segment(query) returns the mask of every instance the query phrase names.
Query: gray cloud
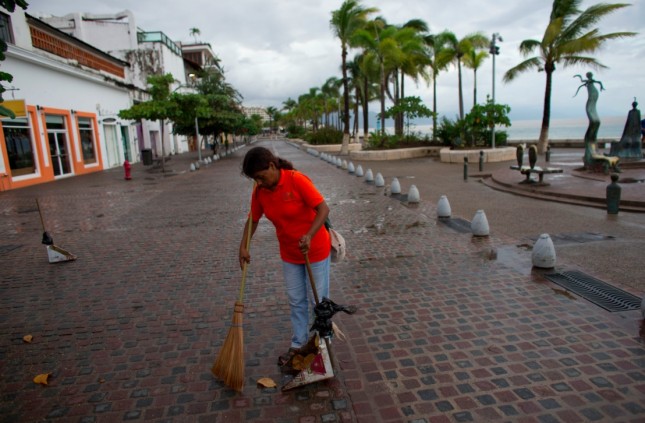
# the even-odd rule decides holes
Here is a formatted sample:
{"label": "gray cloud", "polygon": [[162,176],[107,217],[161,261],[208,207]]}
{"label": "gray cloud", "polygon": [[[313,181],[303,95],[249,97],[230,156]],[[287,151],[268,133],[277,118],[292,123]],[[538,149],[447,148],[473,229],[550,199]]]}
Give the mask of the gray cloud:
{"label": "gray cloud", "polygon": [[[280,106],[287,97],[296,98],[313,87],[319,87],[331,76],[340,77],[340,44],[331,31],[329,23],[332,10],[338,9],[343,0],[187,0],[178,3],[167,0],[30,0],[29,13],[46,12],[60,15],[72,12],[113,13],[129,8],[135,15],[138,26],[148,31],[161,30],[174,40],[190,42],[189,28],[196,27],[201,31],[200,40],[210,43],[222,61],[229,81],[240,91],[249,105]],[[551,0],[462,0],[450,2],[435,0],[408,0],[404,2],[381,0],[363,0],[362,5],[380,8],[380,14],[393,24],[400,24],[414,18],[425,19],[433,33],[448,29],[460,37],[477,30],[489,35],[495,32],[502,34],[501,53],[496,59],[496,101],[513,107],[512,118],[541,119],[545,80],[544,73],[527,73],[508,85],[501,82],[503,72],[522,61],[518,51],[519,42],[529,38],[541,38],[549,16]],[[611,42],[595,56],[610,68],[594,72],[606,87],[598,104],[600,115],[625,116],[635,95],[645,101],[645,77],[643,72],[645,44],[645,33],[636,37]],[[559,69],[555,72],[552,102],[552,117],[584,117],[584,95],[573,98],[578,80],[572,77],[590,70],[585,68]],[[603,33],[618,31],[639,31],[645,13],[645,2],[634,1],[632,6],[602,20],[599,26]],[[438,76],[438,113],[453,117],[457,112],[457,74],[454,68]],[[483,101],[492,90],[492,63],[489,59],[478,72],[478,100]],[[416,88],[410,80],[405,94],[419,96],[428,104],[432,104],[432,91],[423,81]],[[465,107],[472,105],[473,72],[466,69],[463,74]],[[583,8],[601,1],[583,1]]]}

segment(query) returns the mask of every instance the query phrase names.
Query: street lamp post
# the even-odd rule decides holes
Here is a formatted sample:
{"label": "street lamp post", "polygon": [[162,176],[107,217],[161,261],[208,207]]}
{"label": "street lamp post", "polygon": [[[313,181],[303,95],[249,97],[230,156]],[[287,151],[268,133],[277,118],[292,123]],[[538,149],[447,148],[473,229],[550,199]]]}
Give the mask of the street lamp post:
{"label": "street lamp post", "polygon": [[[492,101],[493,107],[495,104],[495,84],[496,80],[495,75],[495,65],[496,55],[499,55],[499,47],[496,45],[497,41],[502,42],[503,40],[501,36],[497,33],[493,33],[492,38],[490,44],[489,52],[492,56]],[[492,132],[492,148],[495,149],[495,124],[493,121]]]}

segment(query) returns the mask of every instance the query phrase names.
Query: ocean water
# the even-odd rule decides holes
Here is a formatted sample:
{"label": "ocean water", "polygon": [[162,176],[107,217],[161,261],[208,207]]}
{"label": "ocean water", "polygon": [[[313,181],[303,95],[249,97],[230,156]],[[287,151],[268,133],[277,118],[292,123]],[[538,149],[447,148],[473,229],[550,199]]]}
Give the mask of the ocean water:
{"label": "ocean water", "polygon": [[[551,119],[549,129],[549,139],[554,140],[561,140],[565,139],[576,140],[583,140],[588,124],[588,120],[586,119]],[[500,127],[496,130],[505,130],[508,134],[510,140],[538,140],[540,133],[541,124],[541,120],[516,120],[512,121],[512,126],[507,128]],[[611,117],[601,118],[601,123],[598,134],[598,139],[609,139],[620,140],[625,126],[626,117]],[[422,124],[424,125],[410,125],[410,131],[418,133],[431,135],[432,131],[432,125]],[[386,126],[386,132],[391,133],[393,128]]]}

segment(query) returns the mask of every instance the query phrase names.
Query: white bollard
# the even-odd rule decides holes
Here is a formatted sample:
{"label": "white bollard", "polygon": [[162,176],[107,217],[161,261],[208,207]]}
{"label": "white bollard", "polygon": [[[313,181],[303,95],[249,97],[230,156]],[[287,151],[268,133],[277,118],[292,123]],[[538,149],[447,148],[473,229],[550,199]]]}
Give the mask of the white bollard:
{"label": "white bollard", "polygon": [[353,163],[349,161],[347,169],[350,174],[354,173],[355,172],[355,168]]}
{"label": "white bollard", "polygon": [[385,182],[383,177],[380,172],[376,174],[375,181],[375,186],[378,187],[383,187],[385,186]]}
{"label": "white bollard", "polygon": [[394,177],[392,180],[390,187],[390,193],[394,195],[402,193],[401,192],[401,187],[398,178]]}
{"label": "white bollard", "polygon": [[335,163],[337,167],[341,168],[342,166],[342,162],[340,158],[336,157]]}
{"label": "white bollard", "polygon": [[409,203],[419,203],[420,201],[420,194],[418,189],[415,185],[411,185],[408,192],[408,199],[407,199]]}
{"label": "white bollard", "polygon": [[372,170],[368,168],[367,172],[366,170],[365,178],[366,182],[374,182],[374,178]]}
{"label": "white bollard", "polygon": [[446,196],[447,195],[442,195],[439,200],[438,202],[437,209],[437,216],[440,218],[450,218],[451,216],[451,208],[448,200]]}
{"label": "white bollard", "polygon": [[193,172],[196,170],[194,163],[191,163],[190,166],[190,171]]}
{"label": "white bollard", "polygon": [[555,267],[556,261],[556,254],[554,245],[549,235],[545,233],[541,235],[535,243],[532,252],[532,263],[534,267],[549,269]]}
{"label": "white bollard", "polygon": [[359,164],[356,168],[355,175],[358,177],[363,177],[363,175],[364,175],[362,166]]}
{"label": "white bollard", "polygon": [[196,162],[195,163],[195,169],[198,170],[199,170],[200,166],[199,161],[198,161]]}
{"label": "white bollard", "polygon": [[474,236],[483,237],[489,235],[489,226],[484,210],[477,210],[476,214],[471,222],[471,230]]}
{"label": "white bollard", "polygon": [[342,160],[341,164],[341,168],[344,170],[347,170],[348,166],[347,162],[346,160]]}

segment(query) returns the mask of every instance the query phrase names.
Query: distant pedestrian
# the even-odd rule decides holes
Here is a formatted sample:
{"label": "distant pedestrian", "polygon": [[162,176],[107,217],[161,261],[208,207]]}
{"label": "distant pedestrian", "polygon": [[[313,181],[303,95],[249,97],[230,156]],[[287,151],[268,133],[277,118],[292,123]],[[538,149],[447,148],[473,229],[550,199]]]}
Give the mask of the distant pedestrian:
{"label": "distant pedestrian", "polygon": [[[252,194],[250,220],[252,218],[251,237],[256,229],[260,218],[264,215],[273,223],[279,243],[284,277],[290,308],[290,314],[293,332],[290,347],[287,352],[279,357],[278,364],[282,367],[308,341],[310,310],[309,305],[313,310],[314,299],[311,291],[305,264],[305,254],[309,256],[319,298],[329,297],[330,254],[331,249],[330,236],[324,224],[329,213],[329,209],[323,197],[308,177],[294,169],[292,163],[276,156],[269,150],[263,147],[253,147],[244,157],[242,168],[243,174],[255,180],[257,185]],[[251,259],[246,243],[249,225],[247,219],[239,250],[239,259],[241,268]]]}

